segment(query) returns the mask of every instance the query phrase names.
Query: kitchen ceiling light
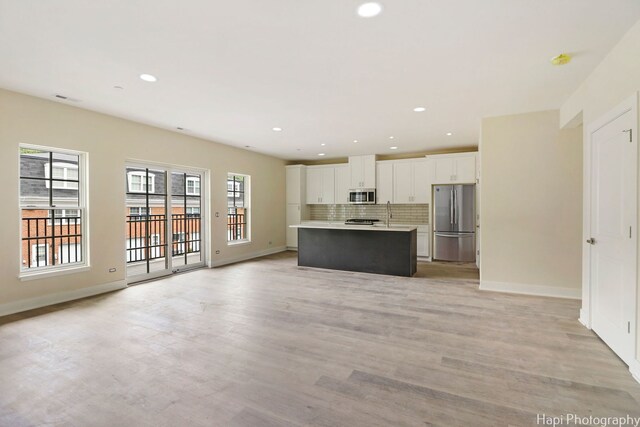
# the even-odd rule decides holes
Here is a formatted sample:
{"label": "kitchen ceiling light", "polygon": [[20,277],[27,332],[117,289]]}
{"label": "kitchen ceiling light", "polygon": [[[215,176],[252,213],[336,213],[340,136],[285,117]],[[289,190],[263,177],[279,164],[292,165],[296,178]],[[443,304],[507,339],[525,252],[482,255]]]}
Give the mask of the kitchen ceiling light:
{"label": "kitchen ceiling light", "polygon": [[394,136],[390,136],[389,139],[393,140],[395,137]]}
{"label": "kitchen ceiling light", "polygon": [[412,110],[415,112],[422,112],[426,111],[426,108],[424,107],[417,107]]}
{"label": "kitchen ceiling light", "polygon": [[144,81],[149,82],[155,82],[159,79],[153,75],[149,74],[142,74],[138,77]]}
{"label": "kitchen ceiling light", "polygon": [[369,18],[374,17],[380,14],[382,10],[382,4],[375,2],[367,2],[369,3],[364,3],[359,6],[357,12],[359,16],[365,18]]}
{"label": "kitchen ceiling light", "polygon": [[318,156],[324,156],[327,154],[323,153],[319,153]]}
{"label": "kitchen ceiling light", "polygon": [[453,133],[449,132],[445,134],[448,136],[452,136],[452,134]]}
{"label": "kitchen ceiling light", "polygon": [[357,143],[358,143],[358,140],[355,140],[352,142]]}
{"label": "kitchen ceiling light", "polygon": [[325,143],[321,143],[321,146],[326,146],[326,144]]}
{"label": "kitchen ceiling light", "polygon": [[399,148],[397,146],[393,146],[389,148],[392,150],[396,150]]}
{"label": "kitchen ceiling light", "polygon": [[271,129],[276,132],[281,132],[283,129],[279,127],[275,127]]}

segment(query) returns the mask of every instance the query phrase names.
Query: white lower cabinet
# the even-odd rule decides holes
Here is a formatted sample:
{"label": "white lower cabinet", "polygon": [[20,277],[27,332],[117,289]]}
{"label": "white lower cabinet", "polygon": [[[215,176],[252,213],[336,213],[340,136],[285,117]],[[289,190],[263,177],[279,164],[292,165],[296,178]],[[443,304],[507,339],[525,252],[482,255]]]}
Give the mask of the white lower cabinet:
{"label": "white lower cabinet", "polygon": [[289,248],[298,248],[298,241],[297,237],[298,233],[298,228],[291,228],[290,225],[299,225],[301,222],[301,206],[298,204],[287,204],[286,217],[286,246]]}
{"label": "white lower cabinet", "polygon": [[429,244],[429,232],[417,232],[417,257],[430,257]]}

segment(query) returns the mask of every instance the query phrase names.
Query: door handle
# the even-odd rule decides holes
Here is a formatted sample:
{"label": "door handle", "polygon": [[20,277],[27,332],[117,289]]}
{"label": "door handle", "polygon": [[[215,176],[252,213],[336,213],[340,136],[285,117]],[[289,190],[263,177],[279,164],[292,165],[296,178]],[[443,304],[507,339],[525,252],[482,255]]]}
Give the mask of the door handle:
{"label": "door handle", "polygon": [[454,208],[453,193],[453,188],[451,189],[450,198],[450,224],[453,225]]}
{"label": "door handle", "polygon": [[594,238],[590,238],[586,240],[586,243],[593,245],[597,242],[596,241]]}

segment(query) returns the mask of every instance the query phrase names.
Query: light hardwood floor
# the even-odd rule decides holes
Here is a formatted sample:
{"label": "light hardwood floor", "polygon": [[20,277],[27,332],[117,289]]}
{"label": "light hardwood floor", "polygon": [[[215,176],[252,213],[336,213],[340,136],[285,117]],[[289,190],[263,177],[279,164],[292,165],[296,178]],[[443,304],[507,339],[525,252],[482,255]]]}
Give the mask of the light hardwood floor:
{"label": "light hardwood floor", "polygon": [[640,386],[632,379],[625,365],[595,336],[577,322],[579,301],[479,292],[477,269],[466,266],[420,263],[417,277],[406,278],[298,268],[294,253],[284,253],[225,267],[183,274],[108,294],[0,319],[0,426],[428,426],[536,426],[536,415],[640,416]]}

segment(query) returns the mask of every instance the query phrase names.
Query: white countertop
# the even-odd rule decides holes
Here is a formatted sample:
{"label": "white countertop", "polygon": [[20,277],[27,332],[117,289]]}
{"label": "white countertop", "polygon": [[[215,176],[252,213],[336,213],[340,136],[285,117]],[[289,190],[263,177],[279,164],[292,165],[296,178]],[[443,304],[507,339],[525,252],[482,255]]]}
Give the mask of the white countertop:
{"label": "white countertop", "polygon": [[385,224],[381,223],[376,225],[347,225],[343,223],[323,223],[317,222],[315,223],[311,222],[309,223],[305,223],[298,225],[291,225],[290,228],[299,228],[322,229],[356,230],[365,231],[386,231],[405,232],[409,232],[413,230],[417,230],[417,226],[405,225],[392,225],[387,228]]}
{"label": "white countertop", "polygon": [[[417,228],[418,232],[426,233],[430,232],[429,228],[429,224],[398,224],[391,222],[391,228],[397,229],[401,229],[401,231],[407,231],[407,226],[410,229]],[[344,221],[333,221],[311,220],[302,220],[301,223],[302,226],[345,226]],[[386,228],[384,221],[381,221],[374,226],[356,226],[350,225],[349,228],[354,227],[365,227]]]}

